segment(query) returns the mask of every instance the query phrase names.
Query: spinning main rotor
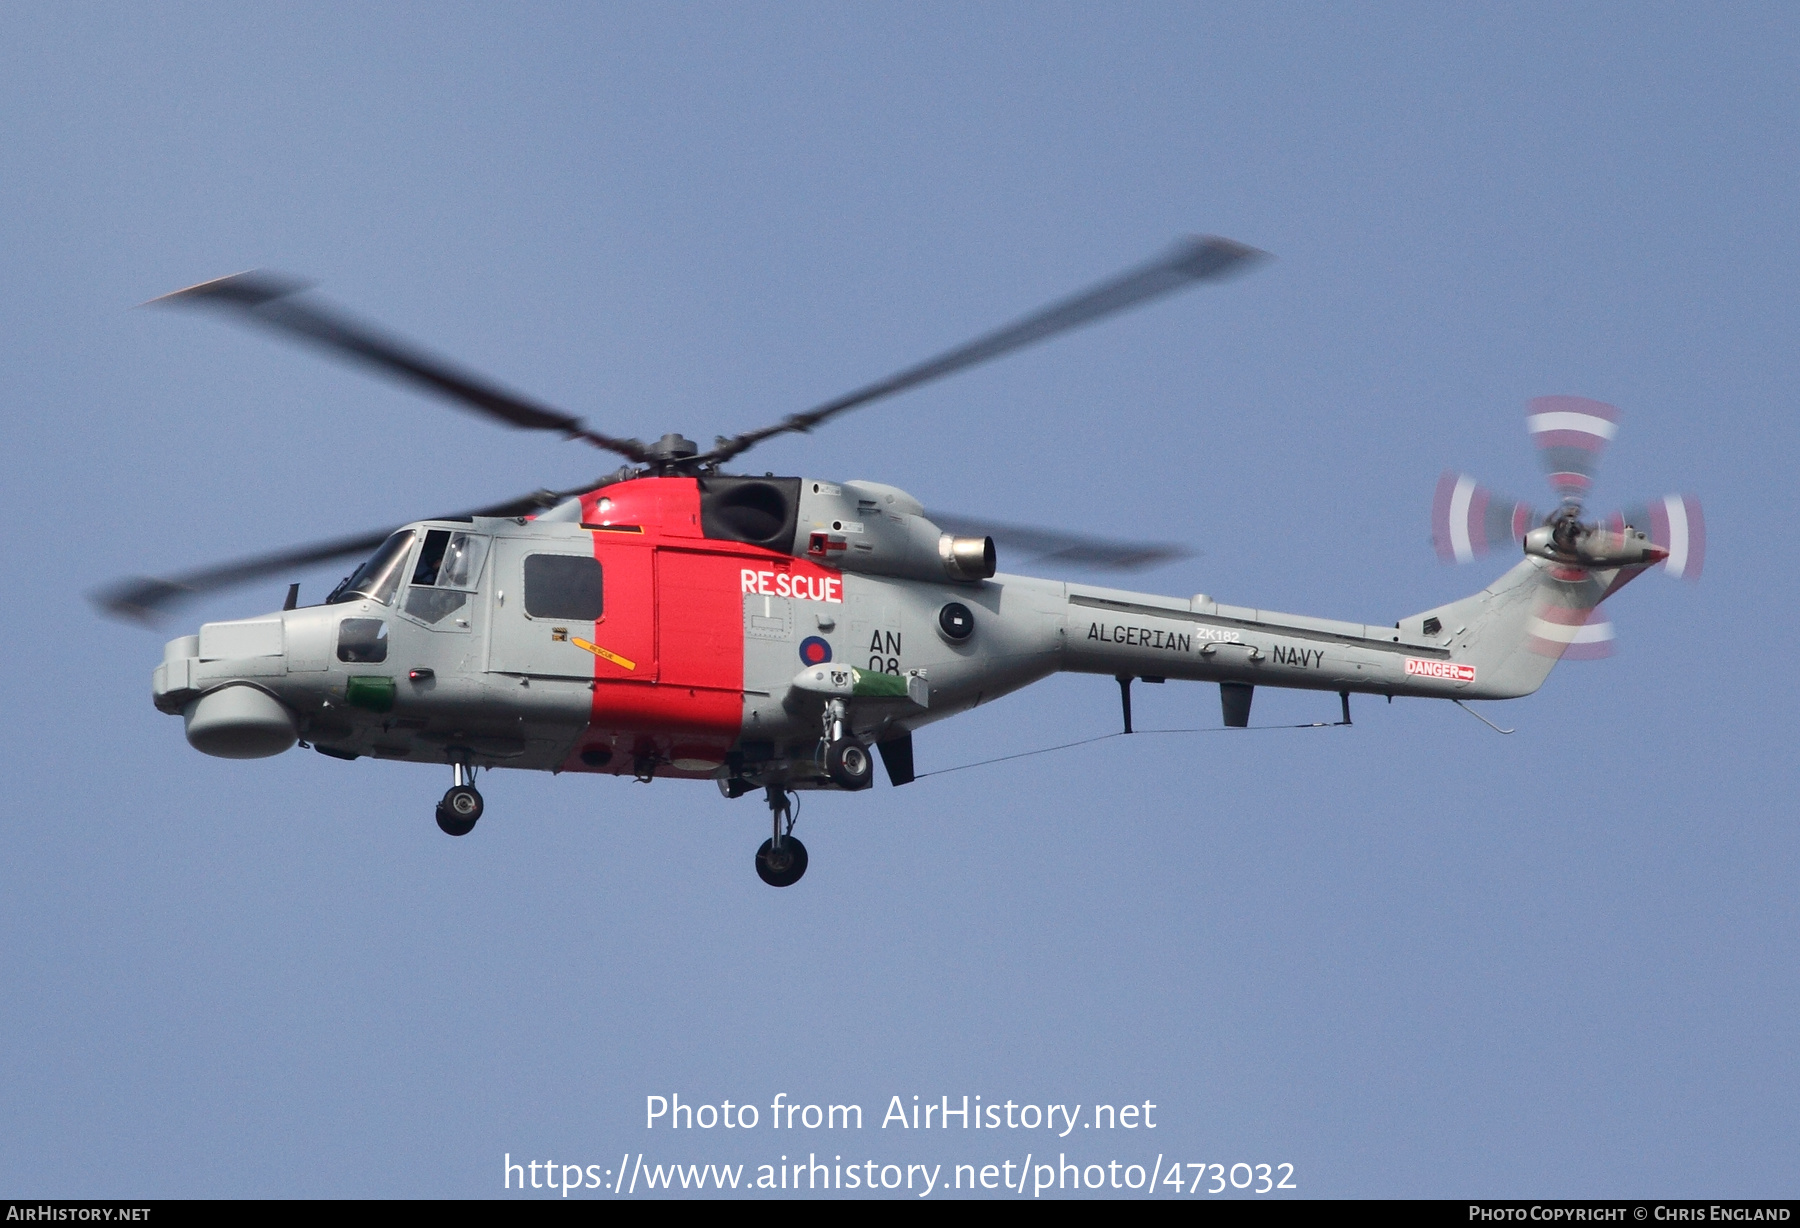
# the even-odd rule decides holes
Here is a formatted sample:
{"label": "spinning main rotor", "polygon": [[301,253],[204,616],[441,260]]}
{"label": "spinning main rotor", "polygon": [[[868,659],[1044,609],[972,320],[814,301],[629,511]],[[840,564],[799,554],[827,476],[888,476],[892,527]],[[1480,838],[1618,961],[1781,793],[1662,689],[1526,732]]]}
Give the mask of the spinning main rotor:
{"label": "spinning main rotor", "polygon": [[[770,425],[716,439],[706,451],[676,432],[650,443],[603,433],[580,418],[526,397],[307,294],[310,283],[265,271],[251,271],[209,281],[152,300],[153,304],[215,308],[454,404],[519,429],[550,431],[624,458],[621,469],[570,491],[542,491],[459,513],[455,517],[528,515],[605,484],[640,476],[708,476],[765,440],[787,433],[807,433],[842,414],[1186,288],[1246,270],[1267,256],[1254,248],[1209,235],[1182,240],[1162,256],[923,362]],[[113,616],[150,622],[193,597],[335,559],[366,555],[390,535],[392,526],[370,533],[320,542],[161,579],[139,578],[119,583],[95,595],[96,604]],[[1152,543],[1122,543],[1034,527],[984,524],[983,530],[1030,558],[1056,560],[1109,570],[1134,570],[1188,554],[1181,547]],[[933,515],[944,527],[954,529],[974,523],[966,517]]]}

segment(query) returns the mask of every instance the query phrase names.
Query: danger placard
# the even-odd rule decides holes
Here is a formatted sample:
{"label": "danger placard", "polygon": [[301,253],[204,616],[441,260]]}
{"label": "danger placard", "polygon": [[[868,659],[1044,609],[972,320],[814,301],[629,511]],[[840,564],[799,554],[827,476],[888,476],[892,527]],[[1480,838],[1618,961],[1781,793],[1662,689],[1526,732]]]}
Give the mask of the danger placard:
{"label": "danger placard", "polygon": [[1408,658],[1405,664],[1406,675],[1458,682],[1473,682],[1476,678],[1476,669],[1473,665],[1454,662]]}

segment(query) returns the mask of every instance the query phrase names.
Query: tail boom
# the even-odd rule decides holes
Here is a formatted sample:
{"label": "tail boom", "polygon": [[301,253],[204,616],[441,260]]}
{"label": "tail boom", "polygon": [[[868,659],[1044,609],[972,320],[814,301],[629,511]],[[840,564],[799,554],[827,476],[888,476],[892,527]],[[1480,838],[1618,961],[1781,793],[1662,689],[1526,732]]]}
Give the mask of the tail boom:
{"label": "tail boom", "polygon": [[1577,633],[1544,647],[1546,612],[1552,609],[1577,630],[1603,597],[1632,578],[1622,572],[1576,572],[1527,557],[1482,592],[1382,627],[1220,604],[1203,595],[1188,600],[1071,584],[1063,586],[1062,670],[1158,680],[1170,678],[1328,691],[1461,699],[1510,699],[1535,692]]}

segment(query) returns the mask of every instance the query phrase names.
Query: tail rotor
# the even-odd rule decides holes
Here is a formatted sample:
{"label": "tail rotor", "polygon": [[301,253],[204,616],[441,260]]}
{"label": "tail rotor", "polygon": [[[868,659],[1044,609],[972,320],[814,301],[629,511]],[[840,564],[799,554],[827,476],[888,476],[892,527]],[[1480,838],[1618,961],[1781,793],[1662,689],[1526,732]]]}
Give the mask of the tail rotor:
{"label": "tail rotor", "polygon": [[1652,566],[1660,566],[1671,576],[1697,581],[1705,558],[1705,526],[1700,501],[1692,495],[1672,495],[1617,511],[1595,523],[1580,519],[1605,449],[1618,433],[1621,414],[1614,406],[1572,395],[1534,398],[1527,406],[1526,425],[1560,506],[1544,516],[1525,503],[1490,491],[1469,475],[1447,470],[1439,478],[1432,505],[1433,546],[1442,562],[1466,563],[1489,553],[1517,549],[1551,562],[1530,620],[1528,643],[1533,651],[1555,659],[1597,659],[1611,654],[1616,629],[1598,602]]}
{"label": "tail rotor", "polygon": [[1614,521],[1632,526],[1647,533],[1654,544],[1669,552],[1662,568],[1672,577],[1698,582],[1703,568],[1706,542],[1705,522],[1700,502],[1695,496],[1671,494],[1649,503],[1634,505],[1614,514]]}
{"label": "tail rotor", "polygon": [[1531,620],[1528,647],[1539,654],[1553,659],[1597,660],[1611,655],[1616,632],[1614,625],[1601,606],[1585,609],[1567,604],[1555,595],[1547,594],[1540,598]]}
{"label": "tail rotor", "polygon": [[1580,506],[1590,490],[1604,449],[1618,432],[1619,412],[1615,407],[1596,401],[1572,396],[1535,397],[1527,406],[1527,427],[1554,490],[1565,505]]}
{"label": "tail rotor", "polygon": [[1438,481],[1432,512],[1433,542],[1441,561],[1463,563],[1494,550],[1514,548],[1539,521],[1539,515],[1525,503],[1492,492],[1469,475],[1445,470]]}

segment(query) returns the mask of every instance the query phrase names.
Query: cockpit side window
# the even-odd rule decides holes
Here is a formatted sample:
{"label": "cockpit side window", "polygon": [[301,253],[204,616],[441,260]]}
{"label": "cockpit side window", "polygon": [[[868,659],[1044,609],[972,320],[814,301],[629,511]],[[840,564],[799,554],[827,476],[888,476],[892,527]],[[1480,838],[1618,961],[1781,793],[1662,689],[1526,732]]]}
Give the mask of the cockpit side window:
{"label": "cockpit side window", "polygon": [[474,590],[490,540],[485,536],[459,531],[434,529],[427,532],[411,581],[412,585],[465,590]]}
{"label": "cockpit side window", "polygon": [[490,540],[487,536],[460,531],[432,529],[427,531],[414,568],[404,607],[407,613],[434,627],[464,606],[478,581]]}
{"label": "cockpit side window", "polygon": [[411,582],[415,585],[435,585],[448,543],[450,534],[447,530],[431,530],[426,533],[425,543],[418,556]]}
{"label": "cockpit side window", "polygon": [[339,625],[337,653],[339,661],[351,663],[380,663],[386,660],[388,647],[387,629],[384,620],[367,618],[344,618]]}
{"label": "cockpit side window", "polygon": [[336,604],[366,598],[385,605],[391,603],[403,577],[404,566],[415,537],[413,530],[407,529],[393,534],[360,566],[335,589],[327,599],[327,604]]}
{"label": "cockpit side window", "polygon": [[490,540],[485,536],[464,532],[450,532],[442,563],[435,581],[436,587],[469,590],[476,588]]}

